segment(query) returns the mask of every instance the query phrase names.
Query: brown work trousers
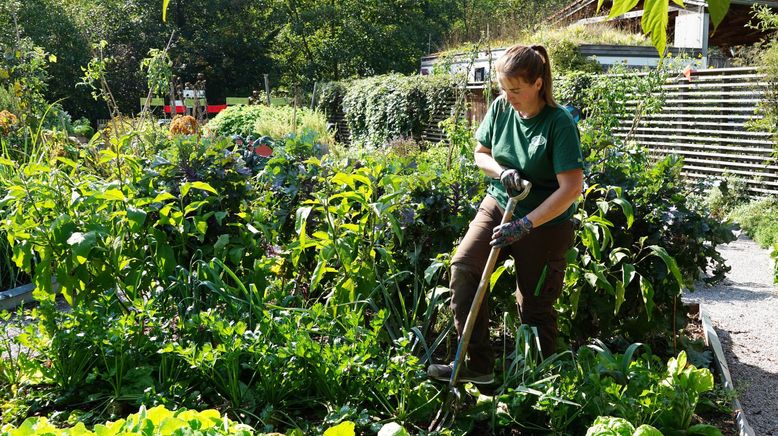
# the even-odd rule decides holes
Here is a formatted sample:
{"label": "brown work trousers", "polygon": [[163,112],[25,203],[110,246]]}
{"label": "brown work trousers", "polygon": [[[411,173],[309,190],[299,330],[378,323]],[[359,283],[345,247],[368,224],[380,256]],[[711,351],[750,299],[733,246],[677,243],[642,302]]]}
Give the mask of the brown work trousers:
{"label": "brown work trousers", "polygon": [[[557,224],[545,224],[534,229],[522,239],[501,250],[498,265],[510,255],[515,260],[517,289],[516,298],[522,323],[537,327],[541,347],[544,357],[554,353],[557,334],[557,314],[553,307],[562,290],[566,265],[565,255],[573,242],[574,230],[572,221],[568,220]],[[477,213],[451,262],[450,287],[452,291],[451,307],[453,311],[457,332],[460,338],[491,248],[489,244],[494,228],[500,224],[504,211],[492,196],[487,196],[480,205]],[[480,373],[492,373],[494,364],[494,356],[489,336],[488,292],[481,306],[468,349],[467,365],[470,370]],[[538,284],[546,266],[547,270],[543,283]],[[539,285],[539,294],[535,294]]]}

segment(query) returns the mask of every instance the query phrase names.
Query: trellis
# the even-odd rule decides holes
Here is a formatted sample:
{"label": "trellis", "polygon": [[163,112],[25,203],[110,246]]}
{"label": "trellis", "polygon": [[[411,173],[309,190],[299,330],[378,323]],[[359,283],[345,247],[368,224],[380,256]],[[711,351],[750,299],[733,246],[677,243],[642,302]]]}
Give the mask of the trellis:
{"label": "trellis", "polygon": [[[711,180],[729,175],[744,181],[750,194],[757,196],[778,195],[778,163],[774,157],[775,141],[770,132],[747,129],[747,123],[760,117],[757,113],[758,104],[765,99],[769,84],[765,75],[753,67],[700,70],[670,79],[662,86],[667,98],[660,113],[644,116],[633,128],[633,118],[623,117],[615,135],[633,139],[639,144],[647,147],[654,156],[661,156],[673,153],[684,157],[683,175],[692,180]],[[626,102],[630,107],[637,107],[638,100]]]}

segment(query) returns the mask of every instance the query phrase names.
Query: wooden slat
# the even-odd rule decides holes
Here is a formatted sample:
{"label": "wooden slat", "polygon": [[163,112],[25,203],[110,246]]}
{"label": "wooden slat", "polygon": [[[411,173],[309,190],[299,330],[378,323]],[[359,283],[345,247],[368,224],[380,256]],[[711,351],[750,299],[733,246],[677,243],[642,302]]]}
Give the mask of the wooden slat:
{"label": "wooden slat", "polygon": [[[679,135],[675,134],[676,131],[672,131],[672,134],[665,135],[635,134],[630,136],[634,138],[663,138],[669,141],[686,143],[684,142],[724,142],[731,143],[735,142],[748,145],[767,145],[769,146],[773,144],[771,140],[760,140],[728,137],[723,136],[719,137],[703,137]],[[617,136],[626,137],[627,133],[616,133]]]}
{"label": "wooden slat", "polygon": [[[694,171],[713,174],[722,176],[724,173],[729,174],[746,176],[750,178],[761,177],[762,175],[747,171],[732,169],[725,172],[708,167],[689,165],[684,167],[687,171],[681,171],[684,173],[694,174]],[[778,187],[778,181],[764,180],[760,180],[759,185],[773,186]],[[757,182],[746,180],[746,183],[755,183]]]}
{"label": "wooden slat", "polygon": [[756,155],[756,153],[761,153],[760,157],[765,158],[771,156],[773,152],[773,149],[732,146],[728,146],[709,144],[701,144],[677,142],[655,141],[641,141],[640,144],[643,145],[663,147],[670,147],[674,146],[678,147],[696,149],[708,149],[724,151],[731,151],[739,153],[747,153],[752,156]]}
{"label": "wooden slat", "polygon": [[[687,91],[689,90],[672,91],[664,90],[664,97],[683,97],[687,99],[691,98],[712,96],[716,97],[731,96],[746,96],[750,97],[754,96],[756,89],[751,89],[732,91],[722,91],[720,87],[716,88],[712,88],[707,91]],[[632,97],[635,95],[627,95],[627,97]]]}
{"label": "wooden slat", "polygon": [[[749,163],[745,163],[707,159],[703,159],[687,158],[686,161],[693,163],[701,163],[709,165],[715,165],[721,167],[727,167],[729,166],[743,168],[748,168],[765,171],[759,173],[763,176],[774,177],[778,177],[778,173],[774,173],[778,170],[778,165],[764,165]],[[768,171],[763,170],[772,170],[772,174]]]}
{"label": "wooden slat", "polygon": [[661,85],[663,90],[670,90],[699,89],[717,89],[740,88],[752,88],[756,89],[765,88],[772,85],[768,82],[764,81],[757,81],[755,82],[735,82],[713,83],[701,83],[691,82]]}
{"label": "wooden slat", "polygon": [[[722,129],[726,129],[734,133],[739,134],[740,130],[744,129],[744,123],[730,123],[718,121],[699,121],[699,120],[692,122],[688,121],[660,120],[642,119],[639,123],[640,128],[646,128],[646,126],[705,126],[718,127]],[[630,120],[625,120],[621,119],[619,123],[623,126],[631,126],[633,122]],[[762,135],[764,132],[752,132],[749,133]]]}
{"label": "wooden slat", "polygon": [[755,106],[749,107],[724,107],[716,106],[718,107],[690,106],[689,107],[683,106],[663,106],[662,109],[663,111],[682,112],[686,112],[690,111],[695,112],[707,112],[711,111],[730,112],[749,112],[753,113],[757,109]]}
{"label": "wooden slat", "polygon": [[[721,115],[717,114],[679,114],[660,113],[656,114],[643,115],[643,119],[676,119],[682,118],[687,119],[721,119]],[[729,114],[727,119],[740,119],[745,120],[760,119],[764,117],[759,115],[747,115]]]}
{"label": "wooden slat", "polygon": [[[720,153],[707,151],[695,151],[670,147],[660,150],[686,156],[697,156],[707,158],[717,158],[728,159],[728,162],[732,162],[732,166],[737,164],[731,161],[748,161],[747,166],[758,166],[762,163],[771,161],[770,156],[762,157],[757,157],[749,155]],[[765,163],[765,168],[771,168],[766,165]],[[773,168],[778,169],[778,165]]]}
{"label": "wooden slat", "polygon": [[[674,127],[649,127],[638,125],[635,129],[642,132],[670,133],[669,134],[680,132],[686,134],[700,134],[719,135],[725,138],[730,137],[733,135],[768,138],[772,137],[771,132],[763,132],[746,130],[742,130],[742,125],[740,125],[741,130],[732,130],[730,126],[728,130],[720,129],[701,129]],[[629,131],[631,126],[624,124],[614,129],[618,131]],[[698,125],[698,123],[675,123],[684,126],[691,126]],[[772,141],[767,140],[763,143],[772,144]]]}

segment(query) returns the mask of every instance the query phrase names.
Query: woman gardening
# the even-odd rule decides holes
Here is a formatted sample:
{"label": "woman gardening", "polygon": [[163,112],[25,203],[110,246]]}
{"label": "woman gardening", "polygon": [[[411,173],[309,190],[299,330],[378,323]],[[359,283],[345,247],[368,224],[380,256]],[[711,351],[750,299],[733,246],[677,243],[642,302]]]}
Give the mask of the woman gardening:
{"label": "woman gardening", "polygon": [[[522,322],[537,328],[543,356],[554,353],[557,334],[557,315],[552,305],[561,293],[566,265],[565,254],[574,241],[573,215],[575,202],[582,190],[583,162],[577,128],[570,114],[554,101],[550,62],[546,49],[542,45],[525,46],[517,45],[508,49],[496,63],[495,68],[502,93],[492,104],[476,132],[475,164],[492,179],[486,196],[451,262],[450,287],[452,294],[451,306],[458,335],[462,336],[465,323],[491,248],[502,247],[500,262],[510,255],[515,260],[517,289],[516,297]],[[489,337],[488,305],[486,299],[480,308],[471,338],[466,361],[459,374],[459,381],[490,385],[494,380],[494,357]],[[513,221],[499,225],[509,197],[508,192],[520,192],[523,178],[532,183],[532,190],[526,198],[518,202]],[[449,382],[453,365],[433,364],[428,367],[428,377]]]}

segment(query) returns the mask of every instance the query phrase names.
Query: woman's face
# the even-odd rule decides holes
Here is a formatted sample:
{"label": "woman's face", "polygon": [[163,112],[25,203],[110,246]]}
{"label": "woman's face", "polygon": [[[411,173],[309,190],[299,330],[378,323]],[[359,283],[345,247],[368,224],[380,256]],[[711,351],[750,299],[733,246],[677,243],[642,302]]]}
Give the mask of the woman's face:
{"label": "woman's face", "polygon": [[517,112],[524,113],[536,110],[539,105],[544,101],[540,94],[542,86],[542,79],[538,78],[534,83],[525,82],[521,77],[508,77],[502,76],[497,79],[508,101]]}

